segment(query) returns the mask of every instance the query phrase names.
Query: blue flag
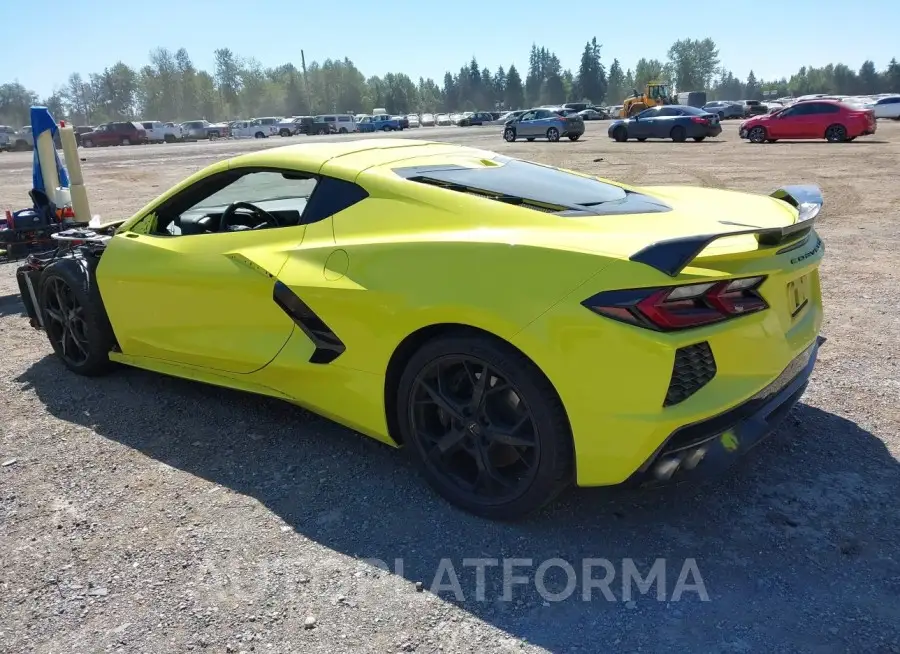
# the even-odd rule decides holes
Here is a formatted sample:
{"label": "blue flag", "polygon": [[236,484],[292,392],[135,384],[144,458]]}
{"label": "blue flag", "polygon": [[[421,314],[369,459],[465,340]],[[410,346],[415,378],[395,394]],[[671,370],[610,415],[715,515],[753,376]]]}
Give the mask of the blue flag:
{"label": "blue flag", "polygon": [[[58,133],[58,127],[47,107],[41,106],[32,106],[30,111],[31,119],[31,127],[34,141],[33,164],[33,188],[43,192],[52,199],[55,189],[46,189],[40,163],[40,157],[37,146],[38,137],[48,129],[51,133],[51,137],[55,143]],[[69,187],[69,182],[67,173],[56,152],[54,151],[55,162],[61,187]]]}

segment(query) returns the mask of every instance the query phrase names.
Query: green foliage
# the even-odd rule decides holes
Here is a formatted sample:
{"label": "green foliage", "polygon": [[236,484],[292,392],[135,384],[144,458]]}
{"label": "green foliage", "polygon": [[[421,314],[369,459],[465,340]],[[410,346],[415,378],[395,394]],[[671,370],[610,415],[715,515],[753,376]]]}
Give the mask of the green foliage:
{"label": "green foliage", "polygon": [[720,65],[717,45],[710,39],[683,39],[671,44],[667,61],[640,58],[633,69],[624,70],[618,59],[613,59],[608,70],[601,60],[601,45],[595,37],[585,44],[577,71],[563,69],[557,54],[533,44],[524,81],[515,65],[491,72],[474,57],[454,73],[448,71],[440,82],[427,78],[412,79],[402,71],[366,78],[350,59],[310,62],[304,70],[291,62],[268,69],[252,58],[241,57],[228,48],[215,49],[213,70],[197,70],[186,49],[157,48],[149,53],[148,64],[137,70],[120,61],[98,73],[70,75],[65,85],[43,99],[17,81],[0,85],[0,124],[19,126],[29,123],[29,106],[39,102],[48,105],[55,116],[65,117],[75,124],[95,124],[119,118],[186,120],[204,118],[213,121],[268,115],[311,115],[329,112],[369,112],[380,106],[393,113],[512,109],[571,101],[618,104],[635,88],[641,91],[650,80],[671,81],[678,91],[707,90],[711,99],[762,99],[820,93],[850,95],[900,91],[900,63],[894,58],[883,71],[867,60],[856,70],[839,63],[818,68],[805,66],[788,78],[760,81],[751,70],[744,81]]}

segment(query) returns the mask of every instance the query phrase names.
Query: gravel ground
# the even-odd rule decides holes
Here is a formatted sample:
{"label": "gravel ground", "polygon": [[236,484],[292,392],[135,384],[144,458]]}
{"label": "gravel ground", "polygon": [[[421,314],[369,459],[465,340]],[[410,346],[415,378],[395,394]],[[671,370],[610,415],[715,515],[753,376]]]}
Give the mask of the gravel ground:
{"label": "gravel ground", "polygon": [[[518,525],[491,524],[450,508],[426,487],[404,455],[289,405],[131,369],[94,381],[71,376],[53,357],[43,334],[31,330],[21,312],[11,265],[0,265],[0,325],[6,345],[0,368],[0,594],[0,651],[78,654],[98,652],[599,652],[900,652],[900,410],[900,290],[900,237],[896,228],[900,198],[900,123],[881,123],[877,136],[842,145],[813,142],[753,146],[739,141],[733,123],[713,142],[618,144],[606,139],[606,124],[590,124],[583,142],[505,144],[496,128],[413,129],[409,135],[472,144],[638,184],[683,183],[767,192],[782,183],[820,183],[828,210],[820,228],[828,249],[823,269],[827,338],[810,389],[774,438],[721,481],[649,494],[601,488],[573,491],[548,510]],[[95,209],[107,220],[127,215],[191,171],[232,153],[285,144],[281,139],[87,150],[84,167]],[[30,154],[1,154],[0,207],[22,205],[30,182]],[[615,575],[609,601],[598,589],[584,602],[583,560],[606,559]],[[625,558],[645,577],[657,559],[665,559],[667,579],[646,594],[624,591]],[[546,601],[567,584],[560,567],[537,576],[539,563],[559,557],[576,568],[576,591],[565,601]],[[532,559],[514,572],[528,577],[505,602],[503,561]],[[501,565],[487,567],[480,595],[472,559],[498,559]],[[677,584],[685,570],[694,587]],[[446,590],[431,589],[438,572]],[[455,571],[463,597],[451,590]],[[369,559],[387,561],[388,573]]]}

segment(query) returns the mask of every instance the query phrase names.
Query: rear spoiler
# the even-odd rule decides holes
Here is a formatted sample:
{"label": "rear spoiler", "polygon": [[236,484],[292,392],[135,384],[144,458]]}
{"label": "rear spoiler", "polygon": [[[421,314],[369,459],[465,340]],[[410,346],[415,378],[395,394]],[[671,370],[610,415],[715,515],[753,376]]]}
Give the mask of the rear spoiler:
{"label": "rear spoiler", "polygon": [[721,224],[749,228],[720,233],[681,237],[659,241],[645,247],[630,257],[631,261],[643,263],[674,278],[711,243],[719,239],[735,236],[753,234],[761,246],[775,246],[801,238],[810,232],[817,216],[821,214],[824,202],[820,188],[815,185],[795,185],[782,187],[773,192],[770,196],[785,202],[798,210],[798,216],[795,223],[784,227],[759,227],[722,220]]}

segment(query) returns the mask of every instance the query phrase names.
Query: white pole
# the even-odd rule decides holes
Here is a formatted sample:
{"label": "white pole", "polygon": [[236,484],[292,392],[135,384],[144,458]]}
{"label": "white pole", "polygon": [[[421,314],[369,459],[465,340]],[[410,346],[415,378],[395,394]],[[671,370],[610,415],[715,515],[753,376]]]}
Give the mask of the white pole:
{"label": "white pole", "polygon": [[77,143],[73,127],[62,122],[59,129],[62,147],[70,184],[69,188],[72,206],[76,221],[88,223],[91,219],[90,208],[77,149]]}

